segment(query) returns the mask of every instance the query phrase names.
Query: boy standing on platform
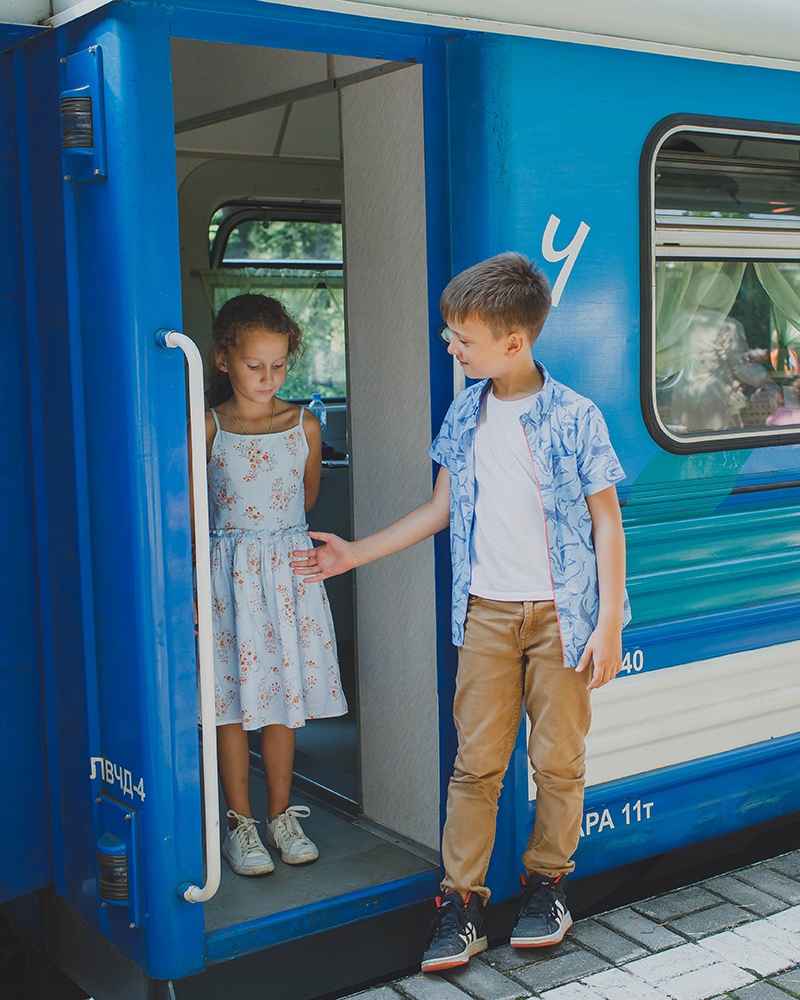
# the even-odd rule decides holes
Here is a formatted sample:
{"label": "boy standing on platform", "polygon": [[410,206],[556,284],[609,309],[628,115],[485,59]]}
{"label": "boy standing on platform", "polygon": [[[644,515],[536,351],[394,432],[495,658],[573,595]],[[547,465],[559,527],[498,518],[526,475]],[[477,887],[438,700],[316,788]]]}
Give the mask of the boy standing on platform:
{"label": "boy standing on platform", "polygon": [[[530,353],[551,307],[547,278],[520,253],[504,253],[467,269],[448,283],[440,302],[448,348],[470,378],[483,380],[457,394],[429,454],[441,466],[431,499],[388,527],[350,544],[328,533],[309,532],[324,544],[310,552],[295,552],[294,571],[321,580],[405,548],[449,526],[453,569],[452,634],[459,656],[454,712],[459,747],[449,788],[442,848],[444,879],[421,970],[431,972],[461,965],[488,946],[482,931],[482,912],[490,893],[484,882],[494,841],[497,802],[525,706],[532,725],[528,749],[537,788],[535,825],[523,857],[522,902],[511,945],[532,948],[559,942],[573,922],[566,906],[566,882],[580,834],[584,780],[584,740],[590,724],[590,692],[614,678],[621,666],[621,632],[630,617],[625,588],[625,542],[615,484],[625,477],[598,408],[590,401],[552,379]],[[591,678],[587,684],[582,674],[591,663]]]}

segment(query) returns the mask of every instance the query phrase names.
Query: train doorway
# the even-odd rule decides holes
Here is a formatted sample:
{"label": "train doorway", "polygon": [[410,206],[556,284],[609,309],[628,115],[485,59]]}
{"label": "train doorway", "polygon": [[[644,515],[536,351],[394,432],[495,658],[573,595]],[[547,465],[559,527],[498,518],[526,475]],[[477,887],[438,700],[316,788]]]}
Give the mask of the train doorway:
{"label": "train doorway", "polygon": [[[52,501],[37,510],[41,566],[50,558],[52,591],[40,590],[48,781],[52,822],[52,882],[39,901],[48,954],[91,995],[104,998],[126,976],[131,999],[153,995],[153,982],[181,984],[205,976],[227,982],[237,963],[298,971],[297,955],[309,935],[339,963],[336,981],[354,983],[353,950],[358,950],[358,979],[405,967],[417,958],[424,929],[422,902],[437,891],[440,790],[436,610],[432,542],[362,571],[334,600],[353,715],[340,745],[302,746],[296,797],[313,808],[307,831],[321,849],[320,862],[301,870],[279,864],[269,879],[242,879],[226,867],[217,892],[217,774],[201,781],[193,607],[192,532],[190,476],[188,457],[185,363],[168,332],[182,330],[205,348],[227,251],[246,244],[246,227],[300,222],[339,229],[339,256],[310,261],[255,259],[238,269],[295,278],[293,291],[327,295],[320,311],[342,309],[340,349],[318,350],[321,378],[329,377],[329,444],[347,460],[330,466],[315,524],[362,536],[428,498],[433,477],[425,446],[446,402],[431,391],[431,341],[427,288],[429,245],[437,288],[447,267],[446,184],[443,41],[426,62],[426,98],[438,125],[423,129],[422,65],[432,49],[425,33],[342,17],[288,15],[284,6],[243,1],[219,10],[112,3],[75,16],[15,50],[14,80],[19,86],[19,178],[33,178],[20,200],[26,251],[24,280],[35,492]],[[79,91],[83,145],[71,146],[56,110],[69,108]],[[301,968],[304,997],[331,991],[328,969]],[[126,872],[126,892],[108,896],[109,844]],[[437,193],[426,220],[425,191],[432,164]],[[191,128],[175,127],[209,115],[220,117]],[[437,146],[426,165],[423,134]],[[252,804],[263,823],[264,798]],[[228,247],[216,241],[226,226]]]}
{"label": "train doorway", "polygon": [[[430,496],[430,466],[420,442],[430,438],[430,392],[421,66],[363,57],[174,38],[172,51],[184,329],[205,351],[215,310],[230,296],[253,290],[281,298],[311,335],[306,366],[288,379],[285,396],[304,403],[316,391],[327,401],[327,428],[321,496],[309,516],[310,526],[355,538],[381,527]],[[328,584],[338,641],[343,685],[351,710],[343,719],[315,720],[298,732],[294,788],[299,803],[312,805],[313,817],[305,826],[324,852],[325,870],[275,872],[268,894],[224,868],[220,892],[205,906],[207,933],[224,937],[230,926],[276,916],[296,906],[299,879],[307,906],[406,877],[434,880],[438,864],[439,765],[433,546],[432,541]],[[258,742],[252,743],[254,809],[265,808]]]}

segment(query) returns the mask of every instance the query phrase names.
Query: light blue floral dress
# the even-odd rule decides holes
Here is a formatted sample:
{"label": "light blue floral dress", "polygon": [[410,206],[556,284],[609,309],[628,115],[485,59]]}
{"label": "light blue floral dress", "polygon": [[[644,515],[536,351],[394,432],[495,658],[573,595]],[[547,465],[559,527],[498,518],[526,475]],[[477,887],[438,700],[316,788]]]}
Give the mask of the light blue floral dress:
{"label": "light blue floral dress", "polygon": [[340,716],[348,711],[342,690],[330,607],[323,583],[305,583],[289,566],[292,550],[312,548],[305,517],[303,479],[309,448],[301,422],[285,432],[255,435],[239,434],[222,430],[212,409],[217,429],[208,466],[212,607],[214,642],[216,725],[241,723],[246,731],[277,723],[292,728],[303,727],[307,719]]}

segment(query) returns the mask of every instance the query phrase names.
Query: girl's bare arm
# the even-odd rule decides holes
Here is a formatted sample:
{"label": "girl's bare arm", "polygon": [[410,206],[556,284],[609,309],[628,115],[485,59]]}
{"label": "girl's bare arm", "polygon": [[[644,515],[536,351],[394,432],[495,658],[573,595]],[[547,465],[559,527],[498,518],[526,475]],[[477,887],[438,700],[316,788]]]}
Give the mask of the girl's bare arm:
{"label": "girl's bare arm", "polygon": [[449,501],[449,470],[441,468],[436,481],[431,499],[387,527],[364,538],[353,542],[348,542],[335,535],[322,532],[308,532],[311,537],[324,543],[320,546],[306,551],[298,550],[293,553],[295,559],[290,563],[295,573],[307,577],[309,582],[320,581],[402,550],[432,535],[448,526],[450,518]]}
{"label": "girl's bare arm", "polygon": [[[216,434],[216,424],[213,415],[209,409],[205,414],[205,420],[207,461],[209,461],[211,456],[211,452]],[[191,459],[191,452],[190,454],[190,461]]]}
{"label": "girl's bare arm", "polygon": [[322,434],[320,422],[316,416],[305,409],[302,415],[303,427],[309,446],[309,454],[307,460],[303,479],[305,499],[305,511],[308,512],[314,505],[318,497],[320,488],[322,455]]}

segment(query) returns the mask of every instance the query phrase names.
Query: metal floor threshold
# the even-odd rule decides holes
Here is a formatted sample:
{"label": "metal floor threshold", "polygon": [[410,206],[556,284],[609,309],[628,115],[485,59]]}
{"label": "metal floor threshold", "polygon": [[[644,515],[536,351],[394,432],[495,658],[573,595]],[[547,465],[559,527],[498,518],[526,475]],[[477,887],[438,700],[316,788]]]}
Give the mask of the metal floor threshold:
{"label": "metal floor threshold", "polygon": [[[208,962],[215,963],[360,920],[372,914],[391,912],[436,894],[440,867],[420,854],[329,811],[319,804],[313,804],[311,816],[302,822],[304,830],[320,849],[320,859],[311,865],[291,866],[282,863],[277,851],[272,850],[276,871],[263,877],[244,877],[234,874],[224,861],[219,892],[205,906]],[[252,802],[255,816],[266,816],[264,793],[255,792]],[[293,803],[307,804],[302,798],[293,795]]]}

